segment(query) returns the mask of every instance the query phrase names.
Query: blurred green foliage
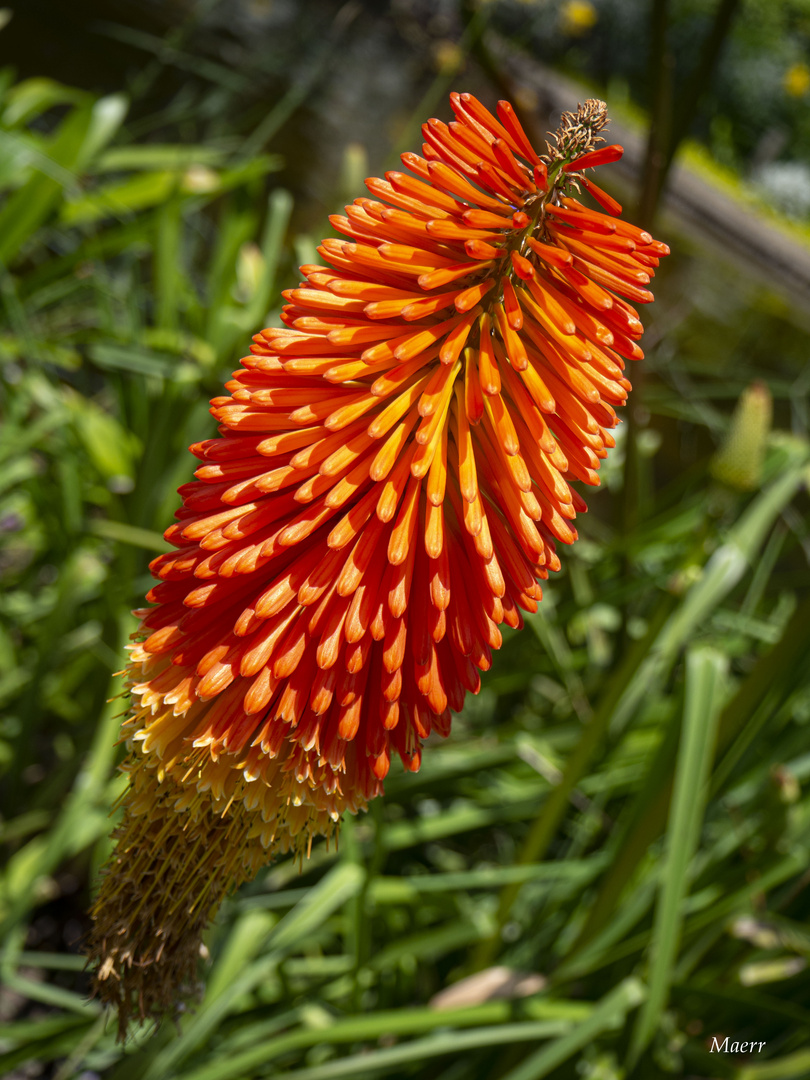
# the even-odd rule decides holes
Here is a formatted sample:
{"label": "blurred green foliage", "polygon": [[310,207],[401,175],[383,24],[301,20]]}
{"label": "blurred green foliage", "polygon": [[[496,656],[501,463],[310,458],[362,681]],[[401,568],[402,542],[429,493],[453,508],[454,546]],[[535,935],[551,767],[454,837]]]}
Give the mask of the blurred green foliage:
{"label": "blurred green foliage", "polygon": [[[810,9],[809,0],[502,0],[494,6],[494,23],[532,55],[583,78],[616,105],[623,101],[656,113],[662,139],[679,134],[679,110],[691,79],[697,75],[700,105],[685,118],[683,133],[706,145],[717,163],[741,174],[769,204],[806,223],[810,218]],[[701,60],[716,17],[725,10],[729,15],[716,64],[703,71]],[[657,83],[662,71],[668,84],[662,89]]]}
{"label": "blurred green foliage", "polygon": [[[3,366],[4,419],[0,452],[3,462],[3,611],[15,632],[3,630],[4,678],[0,691],[7,712],[1,754],[18,778],[30,766],[48,769],[48,801],[65,792],[70,776],[59,764],[89,744],[87,717],[97,714],[108,688],[99,673],[119,668],[129,608],[141,590],[145,551],[163,550],[162,532],[173,511],[172,489],[188,477],[187,442],[205,425],[205,401],[220,383],[222,366],[264,318],[275,293],[274,271],[291,203],[284,191],[273,192],[268,208],[262,180],[281,163],[277,156],[242,158],[203,146],[109,144],[120,131],[128,105],[120,95],[97,99],[38,78],[7,89],[2,101],[3,205],[0,214],[0,285],[6,320],[0,343]],[[52,754],[43,761],[36,731],[47,714]],[[10,782],[5,810],[14,805],[20,789]]]}
{"label": "blurred green foliage", "polygon": [[[708,105],[694,121],[692,134],[703,139],[730,164],[748,165],[764,135],[775,128],[785,137],[777,151],[789,159],[806,159],[810,149],[810,116],[807,109],[808,85],[790,72],[797,65],[807,67],[810,50],[810,4],[805,0],[747,0],[741,3],[718,67],[706,89]],[[498,24],[540,56],[582,74],[619,94],[621,83],[636,102],[645,107],[650,105],[650,26],[653,8],[666,10],[674,84],[682,84],[696,66],[703,40],[719,7],[717,0],[594,0],[503,0],[495,7]]]}
{"label": "blurred green foliage", "polygon": [[[667,237],[676,250],[662,272],[637,391],[636,432],[606,462],[603,484],[537,615],[506,641],[480,693],[456,720],[450,741],[429,747],[418,776],[393,775],[367,817],[344,822],[338,851],[320,846],[302,869],[284,860],[231,900],[209,935],[210,964],[202,1003],[179,1027],[144,1028],[123,1048],[88,992],[80,949],[91,882],[108,848],[108,810],[121,786],[115,771],[119,670],[155,552],[194,464],[185,447],[212,432],[205,408],[254,331],[266,322],[311,238],[290,236],[291,197],[274,183],[279,157],[255,155],[274,132],[221,140],[200,124],[195,143],[135,139],[123,96],[98,97],[45,80],[6,77],[0,100],[0,409],[0,684],[4,868],[0,880],[0,1072],[11,1077],[219,1080],[288,1075],[304,1080],[383,1075],[447,1080],[695,1076],[796,1080],[808,1074],[810,757],[808,468],[810,415],[805,316],[751,284],[737,268]],[[728,437],[733,406],[754,379],[773,400],[773,430],[758,428],[753,491],[719,481],[743,416]],[[712,1034],[768,1044],[754,1059],[708,1053]],[[346,174],[360,172],[357,147],[346,148]],[[441,1006],[432,996],[452,986],[459,996]]]}

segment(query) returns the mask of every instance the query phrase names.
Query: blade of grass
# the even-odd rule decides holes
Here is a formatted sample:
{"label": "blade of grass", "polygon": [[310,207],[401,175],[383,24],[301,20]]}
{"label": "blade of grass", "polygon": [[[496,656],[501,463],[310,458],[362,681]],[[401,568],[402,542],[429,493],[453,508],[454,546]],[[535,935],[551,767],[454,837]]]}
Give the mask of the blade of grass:
{"label": "blade of grass", "polygon": [[87,1001],[81,996],[56,985],[35,981],[19,974],[12,970],[8,970],[4,968],[0,972],[0,981],[7,989],[33,1001],[74,1014],[91,1017],[97,1017],[102,1010],[98,1002]]}
{"label": "blade of grass", "polygon": [[[790,449],[782,474],[749,506],[729,532],[724,543],[713,553],[702,575],[691,587],[680,604],[670,595],[664,596],[644,638],[633,645],[606,689],[566,766],[561,782],[553,789],[532,826],[517,860],[519,864],[542,860],[566,812],[569,798],[611,727],[621,730],[650,691],[669,671],[679,651],[711,612],[728,594],[752,563],[770,528],[803,480],[809,446],[798,441]],[[478,971],[490,965],[497,952],[501,929],[508,919],[520,885],[510,885],[502,892],[497,918],[498,934],[482,942],[473,959],[472,967]]]}
{"label": "blade of grass", "polygon": [[578,1051],[590,1044],[599,1034],[621,1027],[625,1020],[627,1013],[643,1002],[646,996],[646,988],[638,979],[628,978],[621,983],[596,1006],[590,1016],[573,1030],[531,1055],[518,1066],[505,1075],[501,1080],[540,1080]]}
{"label": "blade of grass", "polygon": [[93,1024],[87,1029],[79,1040],[71,1046],[69,1054],[60,1065],[53,1075],[53,1080],[69,1080],[76,1075],[81,1065],[94,1048],[104,1036],[108,1021],[108,1017],[102,1013]]}
{"label": "blade of grass", "polygon": [[117,752],[116,738],[119,730],[120,704],[117,698],[121,688],[118,680],[114,675],[109,683],[108,700],[96,731],[91,749],[75,779],[70,795],[49,833],[35,837],[11,859],[0,881],[0,893],[5,903],[0,926],[0,938],[16,929],[37,901],[38,885],[58,868],[69,857],[76,854],[109,830],[105,785]]}
{"label": "blade of grass", "polygon": [[261,241],[260,248],[264,260],[261,277],[247,310],[247,320],[250,326],[256,326],[266,315],[277,286],[284,241],[293,208],[293,197],[286,189],[278,188],[271,193],[268,202],[267,217]]}
{"label": "blade of grass", "polygon": [[229,985],[228,993],[205,999],[196,1011],[192,1021],[181,1035],[157,1056],[141,1080],[162,1080],[210,1036],[227,1014],[234,1001],[260,984],[277,965],[280,959],[311,932],[317,928],[362,888],[364,876],[359,865],[340,863],[325,875],[293,909],[273,927],[268,936],[265,953]]}
{"label": "blade of grass", "polygon": [[[488,1047],[533,1042],[556,1035],[568,1025],[561,1021],[540,1021],[498,1025],[462,1033],[455,1032],[435,1034],[397,1046],[367,1051],[308,1068],[296,1069],[293,1075],[299,1080],[338,1080],[338,1078],[360,1076],[370,1073],[381,1075],[405,1064],[422,1063],[426,1064],[435,1058],[451,1055],[455,1057],[467,1051]],[[200,1070],[185,1075],[183,1080],[224,1080],[245,1075],[244,1071],[234,1072],[231,1060],[216,1069]],[[305,1045],[325,1042],[326,1031],[320,1030],[313,1033],[302,1033],[310,1036]],[[247,1053],[240,1056],[240,1064],[249,1057]],[[286,1049],[291,1048],[292,1040],[290,1035]],[[257,1056],[251,1053],[250,1059],[255,1062]]]}
{"label": "blade of grass", "polygon": [[206,996],[208,1000],[213,1001],[232,986],[239,974],[263,946],[276,920],[266,911],[254,908],[245,912],[234,924],[207,980]]}
{"label": "blade of grass", "polygon": [[96,535],[122,543],[134,546],[152,552],[164,552],[170,550],[170,546],[160,533],[155,532],[125,523],[107,519],[100,518],[93,520],[90,524],[90,531]]}
{"label": "blade of grass", "polygon": [[[803,661],[810,647],[810,596],[801,604],[789,621],[778,643],[762,655],[722,711],[719,722],[717,754],[718,764],[711,777],[711,789],[714,794],[721,790],[736,763],[773,711],[767,704],[775,692],[781,701],[791,692],[795,683],[803,678]],[[672,768],[675,731],[663,742],[650,768],[647,781],[635,800],[635,805],[619,838],[607,872],[592,903],[585,923],[569,954],[570,961],[610,922],[621,894],[652,843],[663,831],[672,790]]]}
{"label": "blade of grass", "polygon": [[735,1073],[734,1080],[804,1080],[810,1073],[810,1050],[802,1050],[796,1053],[764,1063],[744,1066]]}
{"label": "blade of grass", "polygon": [[[552,790],[535,819],[516,860],[518,865],[541,862],[567,809],[570,797],[605,737],[615,711],[631,691],[642,668],[676,601],[674,597],[667,595],[662,598],[647,635],[630,649],[623,663],[608,684],[590,722],[585,726],[558,785]],[[500,898],[497,916],[497,933],[482,942],[474,954],[471,966],[475,971],[490,966],[497,952],[500,939],[500,931],[507,921],[520,888],[519,882],[505,886]]]}
{"label": "blade of grass", "polygon": [[182,220],[182,201],[176,188],[160,207],[156,216],[156,239],[154,253],[155,292],[157,301],[156,314],[156,323],[159,328],[167,330],[176,330],[178,326],[178,305],[181,277],[180,269]]}
{"label": "blade of grass", "polygon": [[[495,1042],[474,1043],[470,1046],[497,1045],[502,1034],[505,1042],[515,1041],[521,1035],[536,1039],[565,1032],[575,1024],[585,1025],[596,1010],[587,1003],[546,999],[539,997],[520,1002],[494,1001],[463,1009],[441,1010],[426,1008],[404,1008],[338,1018],[326,1026],[302,1028],[258,1044],[241,1053],[218,1059],[183,1075],[183,1080],[229,1080],[249,1074],[254,1069],[293,1051],[322,1043],[340,1044],[375,1041],[384,1036],[392,1037],[424,1034],[439,1028],[457,1029],[444,1035],[450,1053],[463,1047],[461,1029],[472,1027],[479,1030],[473,1034]],[[411,1049],[411,1056],[403,1060],[421,1060],[425,1058],[425,1044],[431,1044],[433,1040],[422,1040],[397,1049]],[[529,1017],[528,1022],[512,1024],[507,1022],[516,1015]],[[360,1056],[365,1060],[372,1056],[366,1053]]]}
{"label": "blade of grass", "polygon": [[[83,170],[113,135],[122,122],[126,109],[126,100],[117,94],[94,103],[88,102],[77,107],[64,119],[49,146],[45,162],[66,171],[71,180]],[[41,167],[37,174],[10,197],[0,211],[0,263],[8,264],[15,258],[21,247],[48,217],[62,196],[63,180],[54,178]]]}
{"label": "blade of grass", "polygon": [[688,892],[688,869],[697,848],[708,791],[708,784],[724,680],[728,665],[727,659],[711,648],[699,647],[687,653],[683,729],[677,757],[672,805],[667,833],[667,851],[659,901],[656,909],[649,963],[650,972],[649,995],[641,1009],[633,1032],[627,1065],[632,1069],[651,1039],[667,1001],[672,972],[681,936],[683,902]]}
{"label": "blade of grass", "polygon": [[679,733],[679,725],[673,723],[669,727],[650,766],[644,783],[635,800],[626,825],[608,863],[607,871],[578,936],[569,950],[566,960],[558,971],[559,977],[565,977],[572,962],[578,967],[575,960],[585,945],[591,941],[612,921],[618,900],[653,841],[660,835],[665,823],[672,790],[672,770]]}

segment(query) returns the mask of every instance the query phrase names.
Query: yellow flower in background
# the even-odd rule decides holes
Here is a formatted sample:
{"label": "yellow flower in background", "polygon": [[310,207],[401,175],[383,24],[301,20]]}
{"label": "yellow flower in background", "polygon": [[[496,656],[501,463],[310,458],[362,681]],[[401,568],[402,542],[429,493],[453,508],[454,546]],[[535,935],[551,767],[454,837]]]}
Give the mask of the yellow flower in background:
{"label": "yellow flower in background", "polygon": [[560,6],[560,24],[563,32],[570,36],[579,36],[588,32],[598,22],[598,14],[593,4],[587,0],[568,0]]}
{"label": "yellow flower in background", "polygon": [[783,78],[783,86],[786,92],[789,96],[798,98],[803,97],[807,94],[810,89],[810,68],[807,64],[800,62],[792,65],[786,71]]}
{"label": "yellow flower in background", "polygon": [[460,46],[451,39],[441,39],[434,48],[434,63],[437,70],[444,74],[451,74],[461,69],[464,61],[464,54]]}

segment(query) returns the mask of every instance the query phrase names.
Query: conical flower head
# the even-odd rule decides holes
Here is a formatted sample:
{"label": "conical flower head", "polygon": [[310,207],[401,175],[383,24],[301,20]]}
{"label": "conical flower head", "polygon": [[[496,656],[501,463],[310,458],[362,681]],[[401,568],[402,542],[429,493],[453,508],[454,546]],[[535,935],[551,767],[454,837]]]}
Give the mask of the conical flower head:
{"label": "conical flower head", "polygon": [[758,381],[753,383],[744,390],[734,410],[726,438],[711,460],[710,470],[714,478],[738,491],[752,491],[761,486],[764,461],[771,426],[773,405],[768,385]]}
{"label": "conical flower head", "polygon": [[[95,909],[100,994],[118,1005],[124,1026],[132,1006],[143,1014],[164,1009],[193,976],[200,930],[225,893],[280,851],[308,851],[314,835],[330,835],[344,810],[357,811],[380,793],[393,756],[415,771],[429,733],[444,735],[501,643],[501,624],[517,628],[542,598],[540,582],[560,566],[556,549],[576,539],[574,519],[586,506],[571,482],[594,485],[630,384],[624,373],[626,359],[639,359],[642,327],[633,304],[650,302],[649,282],[666,247],[618,216],[621,209],[585,172],[618,159],[621,147],[601,146],[606,107],[592,100],[567,117],[546,157],[536,154],[509,103],[499,102],[496,117],[470,94],[452,94],[455,122],[425,124],[423,154],[403,154],[405,168],[367,181],[368,192],[330,221],[345,238],[323,240],[320,264],[301,267],[305,281],[284,294],[283,327],[263,330],[211,411],[220,423],[220,436],[191,447],[201,463],[166,536],[176,549],[151,563],[156,578],[128,670],[133,706],[125,725],[131,782],[118,844]],[[588,209],[578,197],[584,188],[606,212]]]}

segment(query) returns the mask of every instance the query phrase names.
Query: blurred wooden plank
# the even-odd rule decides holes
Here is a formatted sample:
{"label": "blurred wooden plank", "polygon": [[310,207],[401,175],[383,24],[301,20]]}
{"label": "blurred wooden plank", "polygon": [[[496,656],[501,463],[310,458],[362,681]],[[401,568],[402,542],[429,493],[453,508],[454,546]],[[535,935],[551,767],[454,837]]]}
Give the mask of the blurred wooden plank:
{"label": "blurred wooden plank", "polygon": [[[752,208],[676,161],[670,176],[662,207],[662,235],[676,231],[698,245],[713,248],[738,265],[744,273],[797,304],[803,314],[810,303],[810,245],[799,236],[793,237]],[[555,128],[559,114],[596,93],[582,84],[552,70],[518,51],[493,33],[486,38],[487,48],[518,94],[522,92],[536,99],[535,114],[537,119],[534,134],[539,142],[549,128]],[[631,206],[637,200],[645,151],[646,133],[639,133],[612,119],[608,141],[621,143],[625,150],[624,159],[611,167],[611,175]]]}

